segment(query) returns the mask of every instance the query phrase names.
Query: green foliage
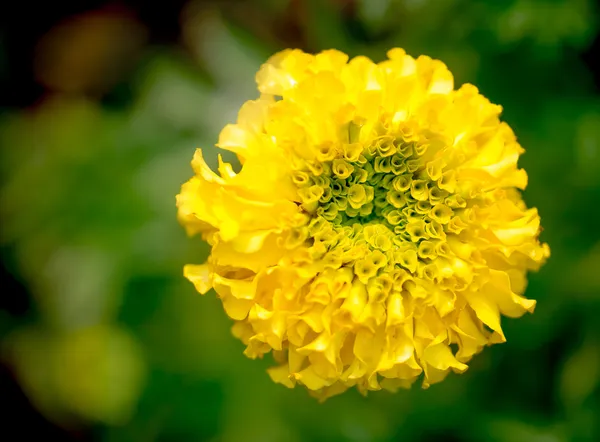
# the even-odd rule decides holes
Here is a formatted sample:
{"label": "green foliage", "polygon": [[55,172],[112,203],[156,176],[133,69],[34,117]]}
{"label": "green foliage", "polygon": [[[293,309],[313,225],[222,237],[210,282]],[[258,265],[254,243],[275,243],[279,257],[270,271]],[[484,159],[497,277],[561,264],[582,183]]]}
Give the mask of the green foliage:
{"label": "green foliage", "polygon": [[[61,425],[70,426],[74,420],[102,426],[98,436],[105,441],[447,441],[600,441],[600,228],[600,96],[580,56],[597,33],[598,13],[592,0],[561,1],[359,0],[352,15],[341,1],[305,1],[300,23],[305,49],[313,51],[332,47],[381,59],[389,47],[403,46],[411,56],[424,53],[444,60],[455,74],[457,84],[471,82],[504,108],[504,119],[512,125],[527,151],[520,163],[530,173],[525,199],[529,205],[538,207],[553,256],[540,273],[531,275],[527,296],[539,300],[536,314],[504,322],[508,343],[488,349],[476,357],[466,375],[453,375],[432,389],[370,394],[366,399],[353,391],[319,405],[302,390],[288,390],[272,383],[265,372],[271,361],[250,361],[242,355],[243,346],[230,335],[230,324],[213,294],[201,298],[182,277],[183,263],[201,263],[209,251],[199,238],[188,239],[176,221],[175,196],[191,172],[189,165],[195,147],[204,147],[210,165],[216,165],[214,145],[221,127],[234,119],[241,102],[254,97],[254,73],[271,51],[284,49],[251,34],[252,24],[217,14],[206,15],[190,60],[177,48],[146,51],[137,68],[127,79],[133,100],[117,110],[78,98],[47,99],[38,109],[6,115],[0,129],[2,243],[5,256],[34,299],[34,313],[24,320],[1,316],[3,337],[2,357],[14,367],[25,390],[39,409]],[[268,23],[277,24],[293,2],[253,1]]]}

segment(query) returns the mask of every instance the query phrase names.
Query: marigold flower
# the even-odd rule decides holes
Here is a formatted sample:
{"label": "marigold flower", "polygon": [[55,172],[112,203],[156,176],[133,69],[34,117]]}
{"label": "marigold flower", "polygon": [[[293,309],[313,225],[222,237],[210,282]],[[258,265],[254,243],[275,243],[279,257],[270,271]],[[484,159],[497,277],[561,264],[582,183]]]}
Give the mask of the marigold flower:
{"label": "marigold flower", "polygon": [[195,176],[183,186],[177,201],[179,219],[190,234],[200,233],[213,249],[206,264],[185,266],[184,273],[201,294],[214,287],[227,313],[235,322],[232,333],[246,344],[245,354],[252,359],[271,352],[278,365],[268,371],[273,380],[291,388],[300,383],[322,400],[354,386],[362,391],[408,387],[422,374],[424,388],[443,379],[451,371],[464,372],[471,357],[487,345],[505,341],[499,316],[517,317],[534,309],[535,301],[524,298],[527,270],[537,270],[549,255],[548,245],[539,243],[540,220],[536,209],[527,209],[518,191],[527,185],[527,173],[516,166],[522,150],[509,126],[498,119],[502,107],[490,103],[469,83],[454,91],[453,76],[442,62],[423,56],[413,59],[401,49],[390,50],[386,61],[376,64],[365,57],[352,58],[333,49],[312,56],[299,50],[286,50],[270,58],[256,75],[260,97],[241,106],[237,123],[224,127],[217,146],[236,154],[242,165],[239,174],[219,157],[218,175],[208,168],[198,148],[192,162]]}

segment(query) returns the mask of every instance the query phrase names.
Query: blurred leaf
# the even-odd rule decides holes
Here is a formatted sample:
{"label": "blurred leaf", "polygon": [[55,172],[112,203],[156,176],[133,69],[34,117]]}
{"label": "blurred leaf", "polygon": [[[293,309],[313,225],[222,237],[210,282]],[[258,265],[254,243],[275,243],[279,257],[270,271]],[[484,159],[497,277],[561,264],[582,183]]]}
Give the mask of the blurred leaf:
{"label": "blurred leaf", "polygon": [[115,296],[114,291],[118,290],[115,286],[118,263],[111,254],[98,249],[62,247],[54,252],[43,269],[37,269],[41,280],[38,286],[40,303],[45,309],[54,324],[58,324],[66,329],[77,328],[94,325],[101,322],[106,318],[113,317],[116,306],[114,301],[120,299],[120,294]]}
{"label": "blurred leaf", "polygon": [[560,44],[567,43],[576,46],[585,46],[591,39],[598,23],[593,11],[595,6],[590,0],[550,1],[518,0],[496,18],[496,32],[501,43],[506,44],[515,43],[527,39],[531,40],[536,44],[556,54]]}
{"label": "blurred leaf", "polygon": [[86,418],[113,425],[123,423],[129,419],[133,411],[144,382],[145,368],[141,352],[135,339],[123,330],[110,326],[102,326],[82,330],[59,338],[54,356],[56,364],[54,368],[59,396],[71,410]]}
{"label": "blurred leaf", "polygon": [[563,285],[567,289],[571,288],[575,295],[583,295],[584,299],[596,299],[600,298],[600,274],[597,270],[600,266],[600,242],[596,242],[587,252],[580,254],[575,262],[571,263],[571,269],[568,273],[569,276],[565,278]]}
{"label": "blurred leaf", "polygon": [[[138,92],[138,97],[128,123],[136,139],[150,145],[158,146],[160,141],[166,135],[172,137],[183,132],[189,133],[197,136],[211,122],[206,117],[207,102],[211,92],[210,86],[195,72],[175,57],[167,54],[155,53],[149,59],[139,75]],[[162,149],[167,149],[169,145],[162,145]]]}
{"label": "blurred leaf", "polygon": [[575,351],[565,363],[560,379],[559,390],[560,397],[565,406],[569,410],[576,411],[587,397],[593,393],[593,392],[600,383],[600,343],[595,340],[592,336],[588,336],[581,347]]}
{"label": "blurred leaf", "polygon": [[135,418],[122,427],[110,429],[107,433],[105,441],[115,442],[136,440],[143,441],[155,440],[174,441],[195,441],[208,440],[218,434],[221,427],[221,422],[223,395],[221,385],[213,380],[202,379],[196,376],[183,376],[154,369],[149,376],[149,384],[141,398]]}
{"label": "blurred leaf", "polygon": [[124,330],[111,326],[97,326],[66,333],[54,334],[42,329],[25,329],[12,337],[10,354],[18,373],[30,396],[48,416],[60,420],[67,418],[66,412],[75,414],[82,419],[101,422],[112,425],[122,423],[128,419],[133,411],[144,382],[145,366],[140,349],[135,339]]}
{"label": "blurred leaf", "polygon": [[389,11],[392,0],[361,0],[357,2],[358,4],[358,14],[362,21],[363,21],[371,27],[376,29],[381,27],[381,26],[385,21],[386,15]]}
{"label": "blurred leaf", "polygon": [[578,168],[581,174],[580,179],[587,185],[600,185],[600,113],[587,113],[582,116],[579,121],[576,128],[576,149]]}
{"label": "blurred leaf", "polygon": [[353,45],[344,26],[341,15],[331,2],[316,0],[309,0],[305,2],[306,11],[308,16],[306,25],[307,39],[311,51],[319,51],[333,48],[354,55]]}
{"label": "blurred leaf", "polygon": [[494,419],[488,424],[486,433],[487,437],[486,440],[496,442],[566,442],[569,440],[564,434],[564,429],[560,426],[546,427],[529,424],[525,421],[504,419]]}

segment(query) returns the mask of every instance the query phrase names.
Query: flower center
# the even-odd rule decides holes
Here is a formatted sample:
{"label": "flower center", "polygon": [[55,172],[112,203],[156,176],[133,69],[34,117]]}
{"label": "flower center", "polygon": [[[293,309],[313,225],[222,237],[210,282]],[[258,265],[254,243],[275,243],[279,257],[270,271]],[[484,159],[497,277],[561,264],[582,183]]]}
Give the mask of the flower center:
{"label": "flower center", "polygon": [[435,277],[438,272],[432,268],[426,269],[437,256],[447,254],[446,233],[458,233],[462,227],[461,219],[454,214],[466,206],[466,201],[454,193],[454,172],[444,172],[445,162],[435,155],[448,144],[433,133],[417,130],[416,124],[404,124],[395,130],[376,132],[367,146],[357,142],[341,144],[329,143],[319,146],[316,161],[304,161],[305,167],[297,169],[292,181],[298,186],[303,209],[310,215],[307,236],[324,254],[335,250],[341,265],[352,262],[356,274],[363,274],[367,280],[381,269],[399,266],[413,273],[428,273]]}

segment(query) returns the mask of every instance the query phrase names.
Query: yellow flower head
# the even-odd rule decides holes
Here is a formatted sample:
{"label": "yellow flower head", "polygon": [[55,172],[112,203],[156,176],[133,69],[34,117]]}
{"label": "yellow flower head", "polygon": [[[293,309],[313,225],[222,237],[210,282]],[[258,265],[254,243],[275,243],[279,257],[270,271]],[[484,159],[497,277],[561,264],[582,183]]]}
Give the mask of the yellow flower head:
{"label": "yellow flower head", "polygon": [[355,386],[361,391],[408,387],[423,373],[423,387],[441,381],[449,371],[464,372],[471,357],[487,345],[506,341],[500,325],[500,313],[514,318],[534,309],[535,301],[523,298],[527,270],[537,270],[550,253],[547,244],[539,244],[540,220],[536,209],[527,209],[518,191],[527,185],[527,174],[516,166],[522,150],[509,126],[498,119],[502,107],[492,104],[470,84],[454,90],[452,75],[443,63],[425,56],[414,59],[398,48],[388,52],[389,59],[377,64],[362,56],[351,59],[334,49],[314,55],[291,49],[272,56],[256,75],[260,97],[241,106],[237,123],[224,127],[217,146],[235,153],[243,166],[238,173],[219,157],[218,175],[208,168],[199,149],[192,160],[195,176],[184,185],[177,200],[179,218],[190,234],[200,233],[212,248],[207,264],[185,266],[184,274],[202,294],[214,287],[234,325],[232,333],[246,344],[245,354],[252,359],[271,352],[279,365],[268,371],[273,380],[291,388],[299,383],[323,399]]}

